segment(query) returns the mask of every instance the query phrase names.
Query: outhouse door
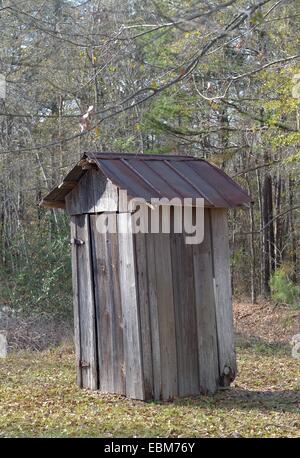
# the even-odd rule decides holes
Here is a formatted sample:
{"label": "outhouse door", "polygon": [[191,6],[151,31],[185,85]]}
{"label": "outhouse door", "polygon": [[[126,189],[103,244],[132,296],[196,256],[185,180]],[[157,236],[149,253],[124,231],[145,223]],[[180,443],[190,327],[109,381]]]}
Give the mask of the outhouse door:
{"label": "outhouse door", "polygon": [[77,372],[77,382],[79,386],[96,390],[98,387],[98,371],[96,319],[94,299],[93,273],[91,243],[90,238],[90,220],[87,214],[71,216],[71,234],[72,256],[72,272],[73,290],[74,312],[74,331]]}
{"label": "outhouse door", "polygon": [[77,366],[77,382],[79,386],[93,390],[99,389],[103,392],[109,392],[121,394],[125,394],[125,376],[123,338],[123,320],[119,280],[119,247],[117,234],[102,233],[97,230],[97,214],[83,214],[72,216],[71,221],[72,265],[74,306],[75,345]]}

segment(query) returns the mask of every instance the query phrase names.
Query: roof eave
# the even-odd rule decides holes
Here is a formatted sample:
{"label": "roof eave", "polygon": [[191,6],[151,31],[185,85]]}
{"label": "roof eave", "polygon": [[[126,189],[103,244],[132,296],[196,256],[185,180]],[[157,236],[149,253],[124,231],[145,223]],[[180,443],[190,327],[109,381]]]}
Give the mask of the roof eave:
{"label": "roof eave", "polygon": [[66,207],[65,201],[51,201],[44,199],[43,199],[39,202],[39,206],[41,207],[48,208],[52,208],[56,209],[60,208],[61,209],[65,209]]}
{"label": "roof eave", "polygon": [[[66,195],[74,189],[80,180],[82,174],[79,172],[85,170],[93,166],[92,163],[93,161],[88,159],[86,154],[84,154],[74,167],[70,171],[59,185],[52,189],[45,198],[42,199],[39,203],[39,207],[52,208],[60,208],[65,209],[66,205],[65,204],[65,199]],[[57,191],[65,191],[64,198],[63,200],[59,199],[57,201],[54,197],[53,201],[50,196]],[[68,179],[68,177],[73,176],[74,172],[78,175],[78,179]]]}

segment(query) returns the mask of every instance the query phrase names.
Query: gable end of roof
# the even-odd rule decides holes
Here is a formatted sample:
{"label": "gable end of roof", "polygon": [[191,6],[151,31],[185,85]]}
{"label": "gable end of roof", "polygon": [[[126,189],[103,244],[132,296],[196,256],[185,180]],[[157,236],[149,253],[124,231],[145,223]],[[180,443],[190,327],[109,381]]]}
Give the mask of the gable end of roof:
{"label": "gable end of roof", "polygon": [[93,167],[98,169],[114,184],[121,189],[126,189],[129,196],[143,198],[148,201],[152,198],[166,198],[171,199],[175,197],[182,199],[187,198],[203,198],[206,207],[225,208],[248,206],[250,202],[250,198],[244,190],[223,171],[214,165],[204,160],[190,156],[159,155],[151,154],[99,153],[85,153],[78,163],[66,176],[61,184],[53,189],[50,193],[43,198],[39,205],[49,208],[65,208],[65,198],[77,185],[88,169]]}

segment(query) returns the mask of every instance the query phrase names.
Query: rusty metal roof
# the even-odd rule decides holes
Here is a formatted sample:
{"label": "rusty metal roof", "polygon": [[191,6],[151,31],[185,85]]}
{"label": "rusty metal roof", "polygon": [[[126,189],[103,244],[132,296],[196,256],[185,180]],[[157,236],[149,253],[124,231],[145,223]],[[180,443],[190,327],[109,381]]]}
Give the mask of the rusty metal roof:
{"label": "rusty metal roof", "polygon": [[110,153],[92,153],[86,153],[76,166],[72,169],[59,186],[54,189],[42,200],[40,206],[65,208],[65,196],[74,188],[85,173],[87,164],[93,164],[100,169],[105,176],[121,189],[126,189],[129,196],[148,199],[165,197],[171,199],[175,197],[184,198],[195,198],[200,197],[204,198],[205,206],[212,207],[225,208],[242,206],[250,204],[250,198],[246,192],[226,174],[222,170],[202,159],[189,156],[170,155]]}

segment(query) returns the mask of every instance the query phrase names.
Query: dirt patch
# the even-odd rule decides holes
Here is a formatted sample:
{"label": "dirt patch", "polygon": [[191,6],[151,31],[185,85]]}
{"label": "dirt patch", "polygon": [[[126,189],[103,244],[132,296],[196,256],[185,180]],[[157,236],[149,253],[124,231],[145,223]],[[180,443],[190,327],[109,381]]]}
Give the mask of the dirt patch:
{"label": "dirt patch", "polygon": [[233,306],[234,320],[236,332],[238,336],[247,339],[260,339],[268,343],[274,343],[289,344],[291,337],[295,334],[300,333],[300,310],[295,310],[279,305],[275,306],[266,301],[261,301],[257,304],[252,304],[248,302],[234,302]]}

